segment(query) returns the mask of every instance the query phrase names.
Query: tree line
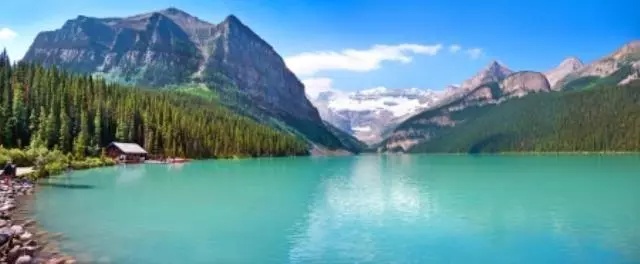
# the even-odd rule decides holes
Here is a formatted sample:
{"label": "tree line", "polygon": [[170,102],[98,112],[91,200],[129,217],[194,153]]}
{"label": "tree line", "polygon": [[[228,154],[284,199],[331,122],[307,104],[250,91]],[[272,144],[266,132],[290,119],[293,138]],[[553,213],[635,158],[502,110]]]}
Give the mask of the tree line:
{"label": "tree line", "polygon": [[635,152],[640,151],[640,79],[625,85],[619,85],[615,83],[603,82],[593,85],[588,89],[578,89],[570,91],[529,95],[519,99],[513,99],[501,104],[470,108],[450,114],[450,118],[459,124],[452,128],[439,128],[430,140],[417,145],[409,151],[414,152],[522,152]]}
{"label": "tree line", "polygon": [[22,62],[12,64],[5,50],[0,55],[0,145],[6,148],[29,148],[44,147],[70,153],[78,157],[99,155],[104,147],[113,141],[136,142],[153,154],[197,158],[222,158],[236,156],[270,156],[303,155],[309,153],[307,144],[292,135],[283,133],[232,112],[216,103],[196,97],[168,91],[157,91],[119,85],[88,75],[71,74],[53,67],[45,68],[39,65]]}

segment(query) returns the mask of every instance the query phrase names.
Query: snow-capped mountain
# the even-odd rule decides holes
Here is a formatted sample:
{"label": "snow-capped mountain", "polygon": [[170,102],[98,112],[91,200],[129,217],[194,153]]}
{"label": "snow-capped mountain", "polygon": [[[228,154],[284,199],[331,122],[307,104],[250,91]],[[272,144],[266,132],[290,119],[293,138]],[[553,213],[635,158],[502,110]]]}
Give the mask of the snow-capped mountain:
{"label": "snow-capped mountain", "polygon": [[445,93],[441,91],[425,90],[415,88],[403,89],[391,89],[383,87],[375,88],[348,93],[333,91],[322,92],[315,98],[309,98],[318,109],[322,118],[337,127],[352,134],[360,140],[370,144],[382,140],[383,134],[394,126],[412,115],[432,106],[441,99]]}

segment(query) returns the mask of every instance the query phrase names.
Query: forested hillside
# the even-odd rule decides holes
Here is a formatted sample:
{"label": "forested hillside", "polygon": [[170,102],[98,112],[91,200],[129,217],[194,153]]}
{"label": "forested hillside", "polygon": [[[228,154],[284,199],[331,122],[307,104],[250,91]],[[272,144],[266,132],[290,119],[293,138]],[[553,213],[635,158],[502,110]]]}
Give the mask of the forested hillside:
{"label": "forested hillside", "polygon": [[[530,151],[572,152],[579,151],[599,152],[604,151],[640,151],[640,81],[635,81],[625,85],[618,86],[604,81],[597,85],[584,84],[573,91],[530,95],[520,99],[511,100],[500,104],[469,108],[462,111],[452,112],[450,118],[456,125],[452,127],[440,127],[429,141],[414,146],[408,152],[460,152],[464,153]],[[427,111],[421,115],[429,115]],[[588,85],[589,89],[583,89]]]}
{"label": "forested hillside", "polygon": [[151,153],[173,156],[200,158],[242,156],[274,156],[308,154],[307,145],[293,136],[285,134],[236,114],[208,100],[173,92],[163,92],[132,88],[110,83],[84,75],[74,75],[58,70],[54,67],[46,68],[34,64],[20,63],[13,65],[4,51],[0,56],[0,144],[6,148],[15,147],[21,148],[43,146],[73,153],[77,156],[97,155],[105,145],[114,140],[140,143]]}

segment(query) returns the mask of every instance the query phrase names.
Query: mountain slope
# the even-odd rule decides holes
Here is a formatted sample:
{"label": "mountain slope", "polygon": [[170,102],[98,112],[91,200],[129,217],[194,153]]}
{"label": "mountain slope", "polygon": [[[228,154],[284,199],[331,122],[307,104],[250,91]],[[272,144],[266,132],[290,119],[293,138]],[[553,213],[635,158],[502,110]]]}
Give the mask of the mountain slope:
{"label": "mountain slope", "polygon": [[557,90],[565,86],[570,82],[581,78],[590,77],[602,77],[609,76],[623,67],[632,65],[634,63],[640,60],[640,40],[632,41],[626,44],[611,54],[581,68],[563,78],[555,84],[554,89]]}
{"label": "mountain slope", "polygon": [[[501,103],[512,98],[517,98],[534,93],[542,93],[551,91],[550,85],[542,73],[525,71],[513,73],[499,82],[491,82],[482,84],[466,93],[437,107],[427,110],[408,119],[399,125],[387,139],[385,139],[379,147],[379,151],[407,151],[417,145],[431,140],[443,130],[456,127],[467,121],[466,115],[470,110],[476,114],[481,113],[485,107]],[[465,118],[459,118],[460,113],[464,113]],[[475,109],[480,109],[478,113]]]}
{"label": "mountain slope", "polygon": [[455,152],[470,153],[493,152],[528,151],[640,151],[640,80],[618,87],[614,85],[601,85],[589,90],[531,95],[521,99],[512,100],[499,105],[491,105],[470,109],[453,114],[452,119],[458,121],[459,125],[454,128],[442,128],[431,140],[423,142],[411,148],[408,152]]}
{"label": "mountain slope", "polygon": [[41,63],[47,66],[53,65],[76,72],[93,74],[123,83],[153,87],[184,86],[203,84],[217,94],[220,102],[256,120],[303,137],[315,145],[320,145],[332,149],[344,148],[340,141],[323,123],[317,111],[305,96],[303,85],[285,65],[283,60],[272,47],[232,14],[219,24],[208,23],[175,8],[170,9],[122,18],[95,18],[80,16],[65,23],[61,29],[39,33],[24,58],[25,61]]}
{"label": "mountain slope", "polygon": [[152,154],[171,157],[210,158],[222,158],[242,156],[280,156],[309,154],[306,143],[293,136],[285,134],[241,116],[208,101],[195,97],[144,89],[136,89],[89,78],[85,75],[71,74],[55,69],[45,69],[38,65],[21,62],[12,66],[8,57],[4,52],[0,54],[0,92],[0,108],[13,109],[0,116],[0,123],[4,124],[4,136],[0,140],[0,145],[10,148],[30,148],[34,150],[41,147],[59,150],[79,158],[86,155],[99,156],[101,149],[113,141],[137,142]]}
{"label": "mountain slope", "polygon": [[345,132],[334,126],[331,123],[325,122],[325,125],[329,128],[332,133],[338,137],[342,144],[348,148],[349,149],[357,150],[359,152],[367,148],[367,145],[362,142],[355,137],[346,132]]}

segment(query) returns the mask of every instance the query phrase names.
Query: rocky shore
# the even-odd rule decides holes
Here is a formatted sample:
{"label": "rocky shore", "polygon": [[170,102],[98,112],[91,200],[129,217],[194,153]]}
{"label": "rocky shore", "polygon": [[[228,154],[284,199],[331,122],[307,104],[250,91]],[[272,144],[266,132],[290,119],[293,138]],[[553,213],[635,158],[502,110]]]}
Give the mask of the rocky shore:
{"label": "rocky shore", "polygon": [[0,264],[61,264],[76,263],[74,259],[68,256],[61,255],[53,242],[53,236],[40,228],[34,220],[30,218],[32,210],[35,187],[33,183],[21,180],[16,180],[10,186],[0,182]]}

